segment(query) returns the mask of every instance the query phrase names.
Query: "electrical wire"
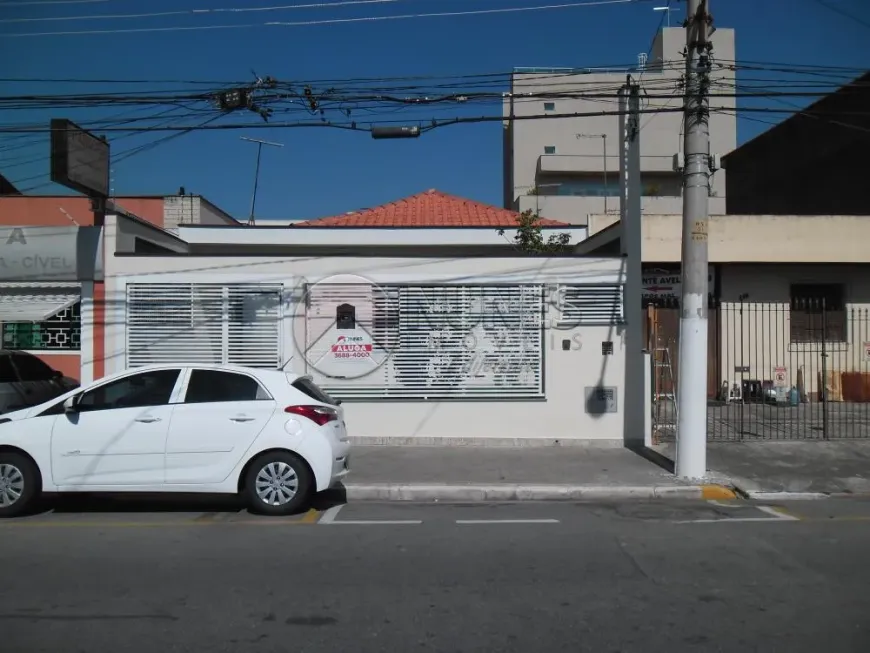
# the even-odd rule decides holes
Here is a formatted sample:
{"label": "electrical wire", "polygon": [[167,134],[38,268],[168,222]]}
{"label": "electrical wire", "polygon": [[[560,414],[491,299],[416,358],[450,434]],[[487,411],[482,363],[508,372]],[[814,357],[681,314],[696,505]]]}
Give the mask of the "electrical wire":
{"label": "electrical wire", "polygon": [[[198,125],[191,126],[186,130],[167,135],[148,143],[131,148],[120,153],[117,158],[113,157],[110,160],[110,166],[114,167],[128,159],[141,153],[149,151],[166,143],[186,135],[192,132],[203,128],[224,116],[220,115],[211,117]],[[54,182],[47,182],[37,185],[19,190],[23,194],[49,186]],[[26,181],[42,178],[45,175],[38,175],[13,182],[16,186]]]}
{"label": "electrical wire", "polygon": [[11,18],[0,19],[0,23],[20,23],[70,21],[83,20],[93,21],[98,20],[112,20],[137,19],[176,16],[208,16],[217,14],[282,11],[304,9],[317,9],[344,6],[384,4],[408,1],[406,0],[336,0],[331,2],[321,2],[301,4],[251,7],[188,9],[129,14],[112,14]]}
{"label": "electrical wire", "polygon": [[391,15],[295,21],[272,21],[261,23],[183,26],[152,27],[92,30],[55,31],[49,32],[28,32],[18,33],[6,32],[0,33],[0,38],[14,38],[47,36],[146,33],[234,29],[261,27],[298,27],[322,25],[343,24],[440,17],[453,17],[501,14],[599,6],[644,3],[652,0],[585,0],[581,2],[570,2],[557,4],[472,10],[464,10],[448,12],[437,12]]}
{"label": "electrical wire", "polygon": [[812,0],[817,4],[827,9],[828,10],[848,19],[866,28],[870,28],[870,21],[867,21],[835,5],[830,4],[824,0]]}
{"label": "electrical wire", "polygon": [[3,2],[1,6],[5,7],[12,6],[20,6],[25,7],[30,6],[53,5],[91,4],[110,2],[113,0],[23,0],[21,1],[15,0]]}

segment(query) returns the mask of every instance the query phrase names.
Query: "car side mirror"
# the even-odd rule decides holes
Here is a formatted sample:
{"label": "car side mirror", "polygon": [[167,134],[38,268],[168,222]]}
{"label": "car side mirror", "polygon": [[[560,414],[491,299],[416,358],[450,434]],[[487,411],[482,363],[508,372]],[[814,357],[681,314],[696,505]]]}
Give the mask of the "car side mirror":
{"label": "car side mirror", "polygon": [[65,412],[78,412],[79,408],[80,395],[74,395],[69,397],[65,400],[63,405]]}

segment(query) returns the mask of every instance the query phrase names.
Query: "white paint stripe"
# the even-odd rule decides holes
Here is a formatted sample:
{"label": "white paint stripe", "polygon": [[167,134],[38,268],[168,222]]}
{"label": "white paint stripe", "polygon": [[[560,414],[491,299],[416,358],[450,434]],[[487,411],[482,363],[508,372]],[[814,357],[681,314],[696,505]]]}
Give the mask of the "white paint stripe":
{"label": "white paint stripe", "polygon": [[798,518],[791,515],[786,514],[780,511],[773,507],[765,506],[757,506],[758,509],[764,512],[774,516],[783,521],[799,521]]}
{"label": "white paint stripe", "polygon": [[456,520],[456,524],[527,524],[550,523],[560,523],[560,521],[556,519],[507,519],[503,520]]}
{"label": "white paint stripe", "polygon": [[345,520],[341,521],[332,521],[327,523],[333,525],[399,525],[422,524],[422,520]]}
{"label": "white paint stripe", "polygon": [[747,522],[767,522],[784,521],[783,519],[770,517],[764,517],[760,518],[734,518],[712,519],[690,520],[676,521],[671,523],[684,524],[707,523],[724,523]]}
{"label": "white paint stripe", "polygon": [[322,516],[317,523],[320,524],[328,524],[333,523],[338,513],[344,506],[343,504],[331,507],[324,512]]}
{"label": "white paint stripe", "polygon": [[750,504],[744,503],[727,502],[716,500],[707,500],[710,504],[722,507],[731,508],[740,508],[755,507]]}

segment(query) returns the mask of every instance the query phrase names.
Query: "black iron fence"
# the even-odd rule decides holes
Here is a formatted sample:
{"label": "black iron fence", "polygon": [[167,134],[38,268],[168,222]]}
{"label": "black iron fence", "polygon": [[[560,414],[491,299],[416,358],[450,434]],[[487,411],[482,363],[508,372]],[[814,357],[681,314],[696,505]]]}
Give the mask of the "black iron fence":
{"label": "black iron fence", "polygon": [[755,441],[764,440],[870,438],[870,309],[845,307],[829,300],[812,298],[787,304],[749,303],[722,304],[718,312],[720,340],[716,360],[710,360],[719,374],[721,388],[708,407],[708,437],[713,440]]}

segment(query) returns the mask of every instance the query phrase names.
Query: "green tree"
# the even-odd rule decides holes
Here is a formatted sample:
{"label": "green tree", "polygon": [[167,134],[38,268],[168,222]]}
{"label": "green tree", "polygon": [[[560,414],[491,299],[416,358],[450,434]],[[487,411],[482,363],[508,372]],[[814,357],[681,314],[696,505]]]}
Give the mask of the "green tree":
{"label": "green tree", "polygon": [[[542,232],[541,216],[531,210],[526,210],[517,217],[518,226],[513,239],[515,247],[522,252],[530,254],[554,254],[566,251],[569,247],[571,235],[566,232],[551,234],[546,240]],[[505,236],[505,229],[499,229],[498,232],[500,236]]]}

